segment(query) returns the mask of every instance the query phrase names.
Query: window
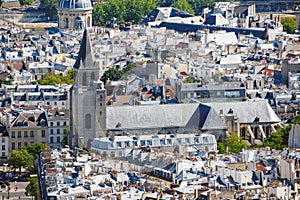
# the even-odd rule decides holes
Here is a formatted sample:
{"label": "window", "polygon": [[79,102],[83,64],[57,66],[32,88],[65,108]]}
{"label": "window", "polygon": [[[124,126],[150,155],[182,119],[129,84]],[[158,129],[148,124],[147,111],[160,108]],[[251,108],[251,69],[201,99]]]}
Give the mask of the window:
{"label": "window", "polygon": [[87,73],[85,72],[83,72],[82,77],[82,84],[83,86],[87,86]]}
{"label": "window", "polygon": [[60,122],[57,122],[57,126],[60,126]]}
{"label": "window", "polygon": [[45,137],[45,130],[42,130],[42,137]]}
{"label": "window", "polygon": [[50,137],[50,143],[54,143],[53,137]]}
{"label": "window", "polygon": [[12,142],[12,150],[16,149],[15,148],[15,144],[16,143]]}
{"label": "window", "polygon": [[5,150],[5,145],[2,145],[2,150]]}
{"label": "window", "polygon": [[5,143],[5,138],[3,137],[2,139],[2,143]]}
{"label": "window", "polygon": [[151,145],[150,146],[152,145],[152,140],[147,140],[147,145]]}
{"label": "window", "polygon": [[129,141],[125,141],[125,147],[129,147],[130,146],[130,142]]}
{"label": "window", "polygon": [[18,148],[20,148],[22,146],[20,141],[19,143],[18,141]]}
{"label": "window", "polygon": [[66,103],[62,102],[62,106],[66,105],[64,104]]}
{"label": "window", "polygon": [[26,131],[24,131],[24,138],[27,138],[28,136],[28,132]]}
{"label": "window", "polygon": [[122,147],[121,142],[117,142],[117,147]]}
{"label": "window", "polygon": [[93,71],[91,74],[91,80],[94,81],[95,79],[95,73]]}
{"label": "window", "polygon": [[85,117],[85,128],[90,129],[91,127],[91,114],[86,114]]}
{"label": "window", "polygon": [[21,131],[18,131],[18,138],[21,138]]}
{"label": "window", "polygon": [[60,134],[60,129],[57,129],[57,134]]}
{"label": "window", "polygon": [[50,126],[53,126],[53,122],[50,122]]}
{"label": "window", "polygon": [[60,143],[60,137],[57,137],[57,143]]}
{"label": "window", "polygon": [[50,129],[50,134],[53,134],[53,129]]}
{"label": "window", "polygon": [[30,131],[30,137],[34,137],[34,131]]}
{"label": "window", "polygon": [[24,142],[24,146],[28,147],[26,146],[28,146],[28,142]]}
{"label": "window", "polygon": [[134,147],[138,146],[137,141],[133,141],[133,145]]}
{"label": "window", "polygon": [[11,133],[11,138],[15,138],[15,132],[13,130]]}
{"label": "window", "polygon": [[189,144],[190,143],[190,139],[188,138],[185,139],[186,144]]}
{"label": "window", "polygon": [[6,156],[4,151],[3,153],[2,151],[2,156],[5,157]]}
{"label": "window", "polygon": [[67,126],[67,122],[65,120],[63,123],[64,126]]}

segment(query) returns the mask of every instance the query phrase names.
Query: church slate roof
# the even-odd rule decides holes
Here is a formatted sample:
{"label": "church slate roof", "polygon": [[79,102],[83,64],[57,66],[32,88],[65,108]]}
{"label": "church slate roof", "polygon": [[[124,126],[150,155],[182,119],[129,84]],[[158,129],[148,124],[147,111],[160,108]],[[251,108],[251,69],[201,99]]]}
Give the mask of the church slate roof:
{"label": "church slate roof", "polygon": [[92,50],[92,46],[89,34],[87,29],[85,29],[83,35],[80,48],[78,55],[78,57],[73,67],[76,69],[79,69],[82,61],[82,63],[83,65],[88,66],[93,66],[94,64],[94,54]]}
{"label": "church slate roof", "polygon": [[132,106],[120,106],[107,107],[107,129],[110,130],[143,129],[156,128],[174,127],[196,129],[208,130],[213,129],[222,130],[226,128],[223,123],[219,116],[207,105],[195,104],[171,104],[169,105],[154,105]]}
{"label": "church slate roof", "polygon": [[264,123],[274,123],[279,122],[281,121],[268,103],[264,100],[260,100],[256,101],[234,102],[218,102],[206,104],[210,106],[219,114],[221,110],[222,110],[225,115],[231,109],[233,112],[233,114],[236,114],[238,118],[240,123],[252,123],[256,120],[257,122]]}

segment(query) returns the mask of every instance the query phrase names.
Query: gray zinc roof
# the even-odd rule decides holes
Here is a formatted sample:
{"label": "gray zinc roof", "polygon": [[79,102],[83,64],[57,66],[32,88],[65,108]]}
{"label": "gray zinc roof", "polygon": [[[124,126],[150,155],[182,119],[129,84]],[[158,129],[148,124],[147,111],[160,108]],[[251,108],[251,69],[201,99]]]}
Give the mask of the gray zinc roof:
{"label": "gray zinc roof", "polygon": [[238,118],[240,123],[253,123],[255,119],[259,122],[264,123],[272,122],[272,123],[281,121],[268,103],[264,100],[260,100],[256,101],[234,102],[217,102],[206,104],[210,106],[219,114],[222,110],[224,114],[228,113],[228,112],[231,108],[233,112],[233,114],[236,114]]}
{"label": "gray zinc roof", "polygon": [[192,104],[172,104],[168,105],[154,105],[132,106],[121,106],[107,107],[107,129],[111,130],[114,129],[144,129],[153,128],[176,127],[193,128],[206,130],[211,129],[224,129],[224,126],[220,118],[210,107],[206,105]]}

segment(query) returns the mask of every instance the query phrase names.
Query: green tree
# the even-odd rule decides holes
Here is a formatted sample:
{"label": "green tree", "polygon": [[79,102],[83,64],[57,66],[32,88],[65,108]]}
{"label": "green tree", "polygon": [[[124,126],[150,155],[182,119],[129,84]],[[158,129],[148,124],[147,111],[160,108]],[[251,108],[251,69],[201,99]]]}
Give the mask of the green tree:
{"label": "green tree", "polygon": [[279,150],[288,147],[288,143],[289,133],[293,124],[300,124],[300,115],[296,115],[291,121],[291,125],[290,123],[289,125],[279,129],[271,134],[268,138],[266,138],[262,145],[266,147],[267,146],[273,149],[277,149]]}
{"label": "green tree", "polygon": [[281,20],[281,22],[283,26],[283,30],[290,34],[291,34],[295,33],[296,25],[296,21],[295,17],[282,17]]}
{"label": "green tree", "polygon": [[93,8],[93,24],[99,26],[108,26],[110,22],[110,21],[113,17],[117,19],[117,23],[120,24],[124,24],[130,22],[135,24],[140,22],[144,16],[148,14],[155,8],[157,4],[155,0],[125,0],[121,1],[117,0],[109,0],[111,1],[103,2],[98,2]]}
{"label": "green tree", "polygon": [[108,80],[115,81],[119,80],[122,76],[123,75],[121,71],[121,70],[115,68],[111,68],[107,70],[106,70],[101,78],[101,81],[105,82],[103,83],[106,84]]}
{"label": "green tree", "polygon": [[226,139],[225,137],[225,146],[228,147],[229,152],[236,153],[238,153],[242,151],[242,149],[249,148],[249,146],[243,141],[242,140],[240,137],[234,134],[229,135]]}
{"label": "green tree", "polygon": [[289,133],[291,129],[291,125],[286,126],[274,132],[263,142],[262,146],[267,146],[273,149],[279,149],[286,148],[288,145],[288,141]]}
{"label": "green tree", "polygon": [[13,150],[10,157],[9,157],[8,161],[9,165],[13,167],[15,169],[19,169],[19,173],[21,173],[21,168],[23,167],[28,169],[32,169],[33,167],[33,163],[34,157],[25,149],[20,149],[18,150]]}
{"label": "green tree", "polygon": [[194,11],[190,4],[189,4],[187,0],[176,0],[171,6],[178,9],[191,14],[194,14]]}
{"label": "green tree", "polygon": [[33,1],[31,0],[19,0],[21,6],[25,5],[29,5],[32,4]]}
{"label": "green tree", "polygon": [[61,143],[62,146],[68,145],[68,140],[70,132],[70,128],[71,127],[67,126],[63,129],[63,135],[64,133],[63,139]]}
{"label": "green tree", "polygon": [[47,145],[43,143],[37,142],[39,143],[32,143],[28,144],[28,146],[27,147],[23,146],[19,149],[25,150],[36,159],[41,152],[45,149],[49,149],[51,148]]}
{"label": "green tree", "polygon": [[38,183],[36,178],[30,177],[32,178],[27,179],[29,180],[29,184],[27,185],[25,194],[28,196],[34,196],[36,200],[38,197]]}
{"label": "green tree", "polygon": [[39,84],[43,85],[47,85],[64,84],[73,84],[74,82],[73,75],[74,77],[74,69],[69,69],[66,73],[66,75],[55,74],[51,72],[50,73],[46,73],[43,78],[39,79],[38,82]]}
{"label": "green tree", "polygon": [[56,20],[57,18],[57,14],[58,0],[41,0],[41,6],[44,6],[45,8],[45,12],[47,17],[51,20]]}
{"label": "green tree", "polygon": [[217,147],[220,154],[222,154],[226,153],[226,149],[223,143],[219,142],[218,141]]}
{"label": "green tree", "polygon": [[32,155],[35,157],[39,157],[37,156],[45,149],[49,149],[51,148],[47,145],[43,143],[37,142],[39,143],[32,143],[27,146],[27,151]]}
{"label": "green tree", "polygon": [[104,84],[106,84],[108,80],[115,81],[117,81],[121,79],[121,78],[126,79],[126,77],[129,73],[135,66],[134,64],[129,64],[126,66],[122,68],[124,69],[120,70],[115,68],[111,68],[105,71],[103,75],[100,80],[104,82]]}

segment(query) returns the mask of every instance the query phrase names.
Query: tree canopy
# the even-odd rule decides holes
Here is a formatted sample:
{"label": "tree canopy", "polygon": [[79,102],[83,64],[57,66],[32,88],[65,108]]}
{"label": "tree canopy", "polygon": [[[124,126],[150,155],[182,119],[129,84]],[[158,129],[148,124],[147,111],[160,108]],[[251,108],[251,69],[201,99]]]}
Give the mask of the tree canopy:
{"label": "tree canopy", "polygon": [[31,0],[21,0],[19,1],[21,6],[25,5],[29,5],[32,4],[33,1]]}
{"label": "tree canopy", "polygon": [[295,17],[282,17],[281,22],[283,26],[283,30],[290,34],[291,34],[295,33],[296,25],[296,21]]}
{"label": "tree canopy", "polygon": [[73,75],[74,77],[74,69],[69,69],[66,73],[66,75],[61,75],[52,73],[52,72],[45,74],[46,75],[42,78],[38,80],[38,83],[42,85],[47,85],[64,84],[73,84],[74,82]]}
{"label": "tree canopy", "polygon": [[115,81],[119,80],[123,77],[128,75],[128,74],[135,66],[134,64],[130,64],[128,65],[121,70],[116,68],[111,68],[105,71],[102,77],[101,76],[101,81],[103,81],[105,85],[106,84],[108,80]]}
{"label": "tree canopy", "polygon": [[226,139],[225,137],[225,143],[224,143],[227,148],[228,146],[228,151],[234,153],[238,153],[242,151],[242,149],[246,149],[250,147],[243,141],[242,140],[240,137],[235,134],[233,134],[229,135]]}
{"label": "tree canopy", "polygon": [[30,154],[36,158],[37,158],[40,153],[45,149],[49,149],[50,147],[47,145],[39,142],[37,143],[32,143],[28,144],[28,146],[24,148],[28,151],[29,155]]}
{"label": "tree canopy", "polygon": [[69,125],[67,126],[63,129],[63,136],[64,134],[62,142],[61,143],[62,146],[68,145],[68,140],[70,132],[70,126]]}
{"label": "tree canopy", "polygon": [[176,8],[185,12],[192,14],[194,14],[194,11],[190,4],[189,4],[187,0],[177,0],[170,6]]}
{"label": "tree canopy", "polygon": [[57,18],[57,14],[58,0],[41,0],[40,3],[41,3],[40,5],[44,7],[45,7],[45,12],[47,16],[51,20],[56,20]]}
{"label": "tree canopy", "polygon": [[111,1],[103,2],[98,2],[93,8],[93,21],[94,25],[103,26],[107,26],[112,18],[116,18],[118,24],[124,24],[129,22],[132,23],[136,24],[141,22],[142,18],[150,13],[157,5],[157,4],[156,0],[122,0],[124,1],[116,0],[109,0]]}
{"label": "tree canopy", "polygon": [[28,196],[34,196],[37,200],[38,196],[38,183],[36,178],[30,177],[32,178],[27,179],[29,180],[29,184],[27,185],[25,194]]}
{"label": "tree canopy", "polygon": [[289,133],[293,124],[300,124],[300,115],[296,115],[291,121],[291,125],[290,123],[289,125],[279,129],[271,134],[263,143],[262,145],[258,145],[258,147],[262,146],[266,147],[267,146],[273,149],[277,149],[279,150],[288,147],[288,143]]}
{"label": "tree canopy", "polygon": [[8,160],[9,165],[13,167],[15,169],[19,169],[19,172],[21,172],[21,168],[23,167],[28,169],[32,169],[33,168],[33,164],[34,158],[26,149],[21,149],[17,150],[13,150],[9,159]]}

